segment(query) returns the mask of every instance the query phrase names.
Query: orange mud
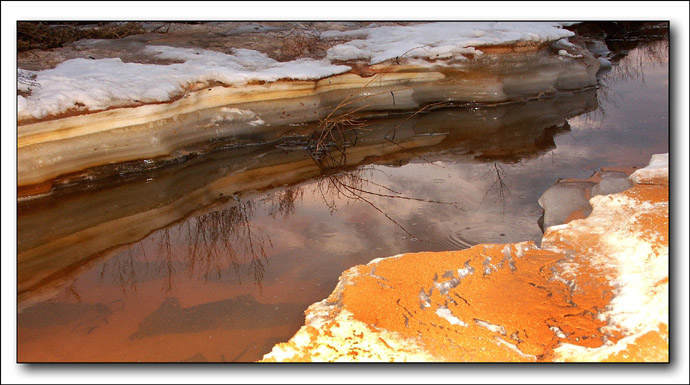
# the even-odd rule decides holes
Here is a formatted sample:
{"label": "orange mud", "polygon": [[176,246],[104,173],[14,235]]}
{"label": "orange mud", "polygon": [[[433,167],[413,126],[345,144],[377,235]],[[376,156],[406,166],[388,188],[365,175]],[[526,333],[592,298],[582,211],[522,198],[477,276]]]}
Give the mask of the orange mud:
{"label": "orange mud", "polygon": [[[427,349],[438,353],[443,360],[480,362],[487,361],[534,361],[547,359],[555,346],[561,341],[592,347],[601,346],[604,335],[598,330],[605,324],[593,318],[597,311],[605,306],[610,297],[602,293],[610,290],[599,273],[590,268],[590,276],[583,274],[581,284],[593,288],[597,295],[584,296],[578,295],[576,305],[572,304],[574,297],[565,283],[551,279],[551,271],[564,255],[541,250],[527,250],[522,257],[517,257],[515,246],[511,247],[512,265],[506,257],[503,245],[479,245],[467,250],[452,252],[409,254],[402,259],[385,260],[370,268],[368,273],[357,279],[343,292],[343,307],[355,314],[355,318],[376,327],[398,332],[409,338],[420,337]],[[458,278],[458,268],[467,270],[469,265],[475,272],[461,279],[459,285],[442,295],[432,282],[447,282],[451,279],[446,272],[451,271]],[[465,325],[453,324],[437,315],[436,310],[440,307],[446,308]],[[431,306],[424,309],[419,295],[422,290],[430,294]],[[559,328],[567,337],[561,338],[552,330]]]}

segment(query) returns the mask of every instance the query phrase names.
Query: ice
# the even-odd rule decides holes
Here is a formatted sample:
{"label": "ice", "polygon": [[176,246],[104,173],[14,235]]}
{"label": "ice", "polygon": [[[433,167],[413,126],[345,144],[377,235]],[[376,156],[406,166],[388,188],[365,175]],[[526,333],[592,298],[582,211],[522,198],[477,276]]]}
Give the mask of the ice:
{"label": "ice", "polygon": [[624,191],[631,187],[633,185],[628,176],[624,174],[620,173],[602,173],[602,180],[596,185],[592,188],[592,196],[601,195],[605,195],[617,193]]}
{"label": "ice", "polygon": [[544,209],[543,224],[542,230],[552,226],[562,224],[574,213],[579,211],[583,216],[587,216],[592,210],[586,195],[586,189],[592,187],[595,183],[582,181],[580,182],[562,182],[558,183],[546,190],[538,200],[539,205]]}

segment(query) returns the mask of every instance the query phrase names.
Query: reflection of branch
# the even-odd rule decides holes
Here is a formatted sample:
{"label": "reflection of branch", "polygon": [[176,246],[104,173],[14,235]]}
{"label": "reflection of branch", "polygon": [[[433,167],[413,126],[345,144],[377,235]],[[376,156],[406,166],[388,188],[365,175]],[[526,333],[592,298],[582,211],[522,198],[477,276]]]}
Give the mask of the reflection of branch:
{"label": "reflection of branch", "polygon": [[[188,270],[190,274],[195,270],[195,266],[198,262],[202,263],[199,267],[201,273],[207,280],[214,269],[220,279],[225,261],[230,263],[237,277],[241,281],[240,265],[241,267],[240,256],[247,256],[251,257],[250,266],[255,283],[260,286],[265,268],[263,264],[268,259],[264,245],[267,240],[272,247],[272,244],[269,237],[261,230],[253,232],[250,223],[255,211],[253,202],[246,201],[224,210],[212,212],[199,216],[187,222],[188,229],[194,231],[188,231],[189,236],[188,243],[191,249],[188,255]],[[235,246],[241,246],[240,251]]]}
{"label": "reflection of branch", "polygon": [[[433,200],[431,200],[420,198],[409,197],[400,195],[392,195],[376,193],[371,191],[361,189],[354,186],[348,186],[348,189],[354,190],[358,192],[377,196],[381,197],[397,199],[411,200],[423,202],[428,203],[433,203],[453,205],[457,208],[458,202],[448,202]],[[402,194],[403,193],[395,192],[398,194]],[[382,187],[388,189],[384,186],[380,186]],[[356,176],[352,177],[360,178]],[[367,182],[369,181],[363,180]]]}
{"label": "reflection of branch", "polygon": [[599,108],[593,112],[580,116],[587,122],[594,121],[605,118],[606,114],[605,107],[607,103],[618,109],[619,103],[624,100],[624,95],[620,92],[613,92],[614,85],[624,82],[637,81],[643,89],[647,86],[645,78],[645,66],[658,66],[667,63],[668,59],[668,39],[643,42],[630,50],[635,50],[635,55],[626,55],[617,54],[617,60],[611,59],[612,63],[612,70],[599,79],[599,86],[597,91],[597,95],[599,102]]}
{"label": "reflection of branch", "polygon": [[494,161],[493,166],[494,170],[490,170],[487,174],[489,173],[493,174],[495,170],[496,179],[490,187],[486,192],[482,200],[482,202],[497,185],[498,191],[499,200],[502,201],[504,209],[505,211],[505,202],[506,198],[510,195],[510,191],[507,184],[504,180],[506,175],[504,170],[502,166]]}
{"label": "reflection of branch", "polygon": [[[335,202],[336,198],[342,196],[348,200],[361,201],[367,204],[380,213],[397,226],[413,239],[417,239],[403,226],[387,213],[380,208],[373,202],[364,196],[367,195],[391,199],[399,199],[417,201],[427,203],[445,204],[450,205],[461,210],[458,206],[459,202],[447,202],[406,196],[399,192],[377,183],[372,182],[361,176],[366,169],[360,169],[352,172],[342,172],[338,173],[334,172],[327,173],[324,178],[317,183],[316,188],[320,193],[324,201],[332,212],[337,209]],[[364,186],[368,184],[372,184],[397,195],[385,194],[367,190]]]}
{"label": "reflection of branch", "polygon": [[[249,257],[248,265],[250,274],[255,284],[261,287],[267,261],[266,242],[272,247],[271,239],[263,231],[251,228],[251,219],[254,215],[254,207],[251,200],[226,209],[207,213],[196,217],[190,218],[182,224],[157,231],[154,235],[131,246],[127,251],[120,254],[104,264],[100,274],[102,280],[107,273],[122,287],[123,293],[128,288],[135,290],[140,276],[148,276],[147,272],[156,277],[163,277],[165,285],[164,290],[169,293],[175,287],[175,277],[179,272],[180,262],[185,262],[182,269],[191,277],[196,274],[207,280],[214,278],[221,279],[224,270],[231,268],[241,284],[243,257]],[[157,248],[155,270],[149,272],[144,242],[155,242]],[[171,239],[176,239],[174,256],[173,245]],[[171,232],[179,236],[171,236]]]}
{"label": "reflection of branch", "polygon": [[114,258],[110,261],[103,264],[99,277],[102,283],[107,271],[112,270],[111,274],[120,286],[124,294],[128,286],[136,292],[137,288],[137,275],[135,264],[136,255],[133,251],[133,246],[128,249],[126,253]]}
{"label": "reflection of branch", "polygon": [[[350,199],[357,199],[363,201],[368,204],[387,218],[401,229],[412,238],[415,237],[406,229],[386,213],[384,212],[374,204],[370,201],[360,195],[355,191],[361,191],[345,184],[340,181],[336,176],[330,175],[328,178],[335,188],[344,196]],[[353,196],[349,196],[341,190],[341,187],[351,194]]]}
{"label": "reflection of branch", "polygon": [[269,212],[270,216],[275,219],[277,214],[279,213],[286,217],[289,215],[294,213],[295,209],[295,203],[298,199],[301,201],[304,193],[301,188],[293,186],[267,196],[263,201],[270,203]]}
{"label": "reflection of branch", "polygon": [[160,232],[159,244],[157,256],[160,258],[162,254],[164,259],[165,275],[167,278],[167,282],[166,291],[169,292],[173,289],[173,276],[175,272],[174,262],[172,256],[172,248],[170,242],[170,233],[168,227]]}

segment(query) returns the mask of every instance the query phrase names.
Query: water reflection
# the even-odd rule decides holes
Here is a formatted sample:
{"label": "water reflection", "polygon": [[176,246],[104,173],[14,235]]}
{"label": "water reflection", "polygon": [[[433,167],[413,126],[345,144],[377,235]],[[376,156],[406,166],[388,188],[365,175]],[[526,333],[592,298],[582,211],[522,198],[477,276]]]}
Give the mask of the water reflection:
{"label": "water reflection", "polygon": [[[264,230],[253,225],[253,218],[255,214],[255,202],[251,201],[232,202],[228,207],[194,216],[179,224],[157,231],[145,239],[130,246],[127,250],[104,262],[99,275],[101,282],[107,279],[119,285],[125,294],[127,289],[136,291],[138,282],[157,280],[162,282],[162,293],[169,293],[174,290],[176,275],[183,274],[188,278],[215,281],[234,279],[240,284],[245,276],[250,278],[256,286],[261,287],[267,262],[267,250],[273,247],[270,237]],[[294,200],[296,196],[277,192],[273,198],[268,197],[263,201],[278,207],[278,212],[287,215],[294,209]]]}
{"label": "water reflection", "polygon": [[88,334],[98,327],[107,324],[110,317],[113,313],[123,310],[124,304],[122,300],[116,300],[109,303],[93,303],[47,302],[42,302],[18,314],[18,321],[23,327],[32,328],[46,328],[64,325],[70,325],[71,329],[71,333],[84,334]]}
{"label": "water reflection", "polygon": [[488,174],[495,178],[495,180],[486,192],[482,200],[486,199],[489,194],[490,193],[495,190],[499,200],[503,203],[503,207],[505,211],[505,205],[506,199],[510,194],[510,190],[507,182],[506,181],[506,174],[504,168],[498,163],[494,162],[487,173]]}
{"label": "water reflection", "polygon": [[[646,76],[654,75],[650,69],[659,70],[666,76],[667,71],[669,43],[668,36],[668,22],[643,22],[633,26],[629,23],[609,23],[594,25],[588,25],[574,26],[575,29],[588,29],[586,45],[595,55],[609,61],[611,65],[601,70],[598,79],[599,86],[598,95],[599,103],[602,107],[579,118],[595,125],[605,119],[607,110],[617,110],[624,104],[626,99],[625,94],[630,92],[630,87],[648,88]],[[652,84],[656,84],[657,79],[653,79]],[[625,88],[617,87],[625,83]]]}
{"label": "water reflection", "polygon": [[268,214],[275,220],[278,216],[289,216],[295,212],[295,204],[303,199],[304,195],[302,188],[295,186],[291,186],[279,191],[268,194],[263,200],[263,202],[268,202],[269,206]]}
{"label": "water reflection", "polygon": [[[598,96],[601,104],[618,108],[626,101],[625,92],[633,85],[641,89],[649,89],[646,77],[651,76],[649,68],[657,68],[665,72],[668,61],[668,40],[659,40],[651,41],[636,42],[635,46],[639,47],[631,52],[620,53],[611,59],[613,65],[608,73],[600,78]],[[603,120],[606,116],[607,108],[601,108],[581,118],[589,119],[592,123]],[[627,84],[626,90],[616,86],[621,84]],[[600,114],[600,117],[592,117],[591,114]]]}
{"label": "water reflection", "polygon": [[[159,230],[127,248],[126,250],[103,262],[99,275],[100,281],[118,284],[125,295],[128,289],[136,292],[138,284],[145,281],[158,280],[162,283],[161,291],[166,294],[172,292],[178,275],[183,275],[187,278],[208,281],[241,283],[248,278],[260,289],[268,262],[268,253],[273,247],[270,235],[264,228],[257,226],[254,220],[258,204],[274,221],[294,214],[296,203],[304,198],[306,186],[294,186],[247,201],[230,200],[226,203],[227,207],[200,214],[170,227]],[[370,197],[415,201],[430,204],[447,205],[462,211],[461,202],[449,202],[408,196],[371,180],[371,174],[377,170],[372,167],[363,167],[348,171],[331,171],[311,185],[311,194],[317,192],[323,204],[335,215],[339,208],[347,210],[347,206],[355,202],[363,202],[403,231],[412,239],[417,240],[414,234],[395,219],[396,214],[378,206]]]}
{"label": "water reflection", "polygon": [[266,328],[280,322],[280,318],[300,312],[304,309],[304,305],[289,303],[267,304],[257,302],[252,296],[245,295],[223,300],[211,302],[189,307],[182,307],[177,299],[169,297],[164,300],[160,307],[143,319],[137,331],[129,336],[130,340],[155,336],[163,334],[192,333],[220,328],[225,329],[249,329]]}
{"label": "water reflection", "polygon": [[[146,170],[136,177],[130,175],[127,184],[119,180],[113,188],[63,189],[58,194],[18,202],[18,289],[21,296],[29,290],[68,273],[74,266],[120,253],[119,248],[143,238],[148,234],[190,217],[174,235],[162,232],[151,254],[159,256],[153,265],[173,276],[178,266],[170,259],[171,247],[167,240],[184,236],[192,247],[187,254],[185,271],[198,271],[205,276],[217,274],[222,265],[238,266],[238,255],[247,255],[253,281],[259,285],[265,269],[266,245],[271,242],[267,234],[249,225],[254,214],[254,199],[267,190],[279,195],[276,212],[289,212],[293,196],[275,186],[291,186],[311,180],[323,181],[317,185],[324,202],[334,210],[336,200],[343,196],[362,201],[400,227],[411,237],[415,236],[370,200],[371,191],[361,189],[362,174],[342,172],[369,164],[403,165],[415,160],[432,164],[438,159],[449,156],[486,161],[515,162],[537,156],[555,147],[554,136],[568,130],[567,119],[597,108],[594,89],[550,98],[487,107],[473,106],[430,109],[421,113],[389,116],[367,121],[366,130],[359,126],[340,129],[340,138],[351,138],[356,129],[357,143],[347,141],[333,151],[344,154],[327,167],[303,151],[287,150],[283,141],[272,141],[251,145],[224,147],[216,144],[209,154],[159,169]],[[124,259],[103,268],[131,287],[135,278],[126,266],[138,266],[147,262],[145,250],[154,246],[130,246]],[[392,199],[429,199],[423,196],[402,196],[389,191],[382,194]],[[302,140],[311,141],[311,135],[297,136],[293,133],[286,140],[293,144]],[[455,200],[436,199],[437,203],[442,202],[460,207]],[[221,210],[217,208],[242,200],[240,204]]]}

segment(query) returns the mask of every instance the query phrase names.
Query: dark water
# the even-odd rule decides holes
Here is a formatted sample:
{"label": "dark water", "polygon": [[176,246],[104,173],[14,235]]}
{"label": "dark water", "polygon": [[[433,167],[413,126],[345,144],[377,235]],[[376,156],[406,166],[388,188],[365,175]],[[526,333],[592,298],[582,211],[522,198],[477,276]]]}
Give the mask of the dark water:
{"label": "dark water", "polygon": [[[19,293],[18,360],[22,362],[63,361],[256,361],[276,343],[288,340],[304,322],[304,309],[329,295],[344,269],[378,258],[406,252],[460,249],[479,243],[500,243],[540,239],[538,197],[559,178],[586,178],[601,167],[645,166],[652,154],[668,152],[668,44],[663,41],[644,44],[623,53],[610,72],[602,75],[600,88],[548,99],[490,107],[443,108],[423,114],[373,118],[344,162],[347,166],[324,174],[304,152],[299,135],[252,145],[221,146],[217,151],[101,189],[71,192],[18,206],[18,252],[84,260],[79,267],[50,275]],[[30,266],[40,272],[51,271],[50,262]]]}

